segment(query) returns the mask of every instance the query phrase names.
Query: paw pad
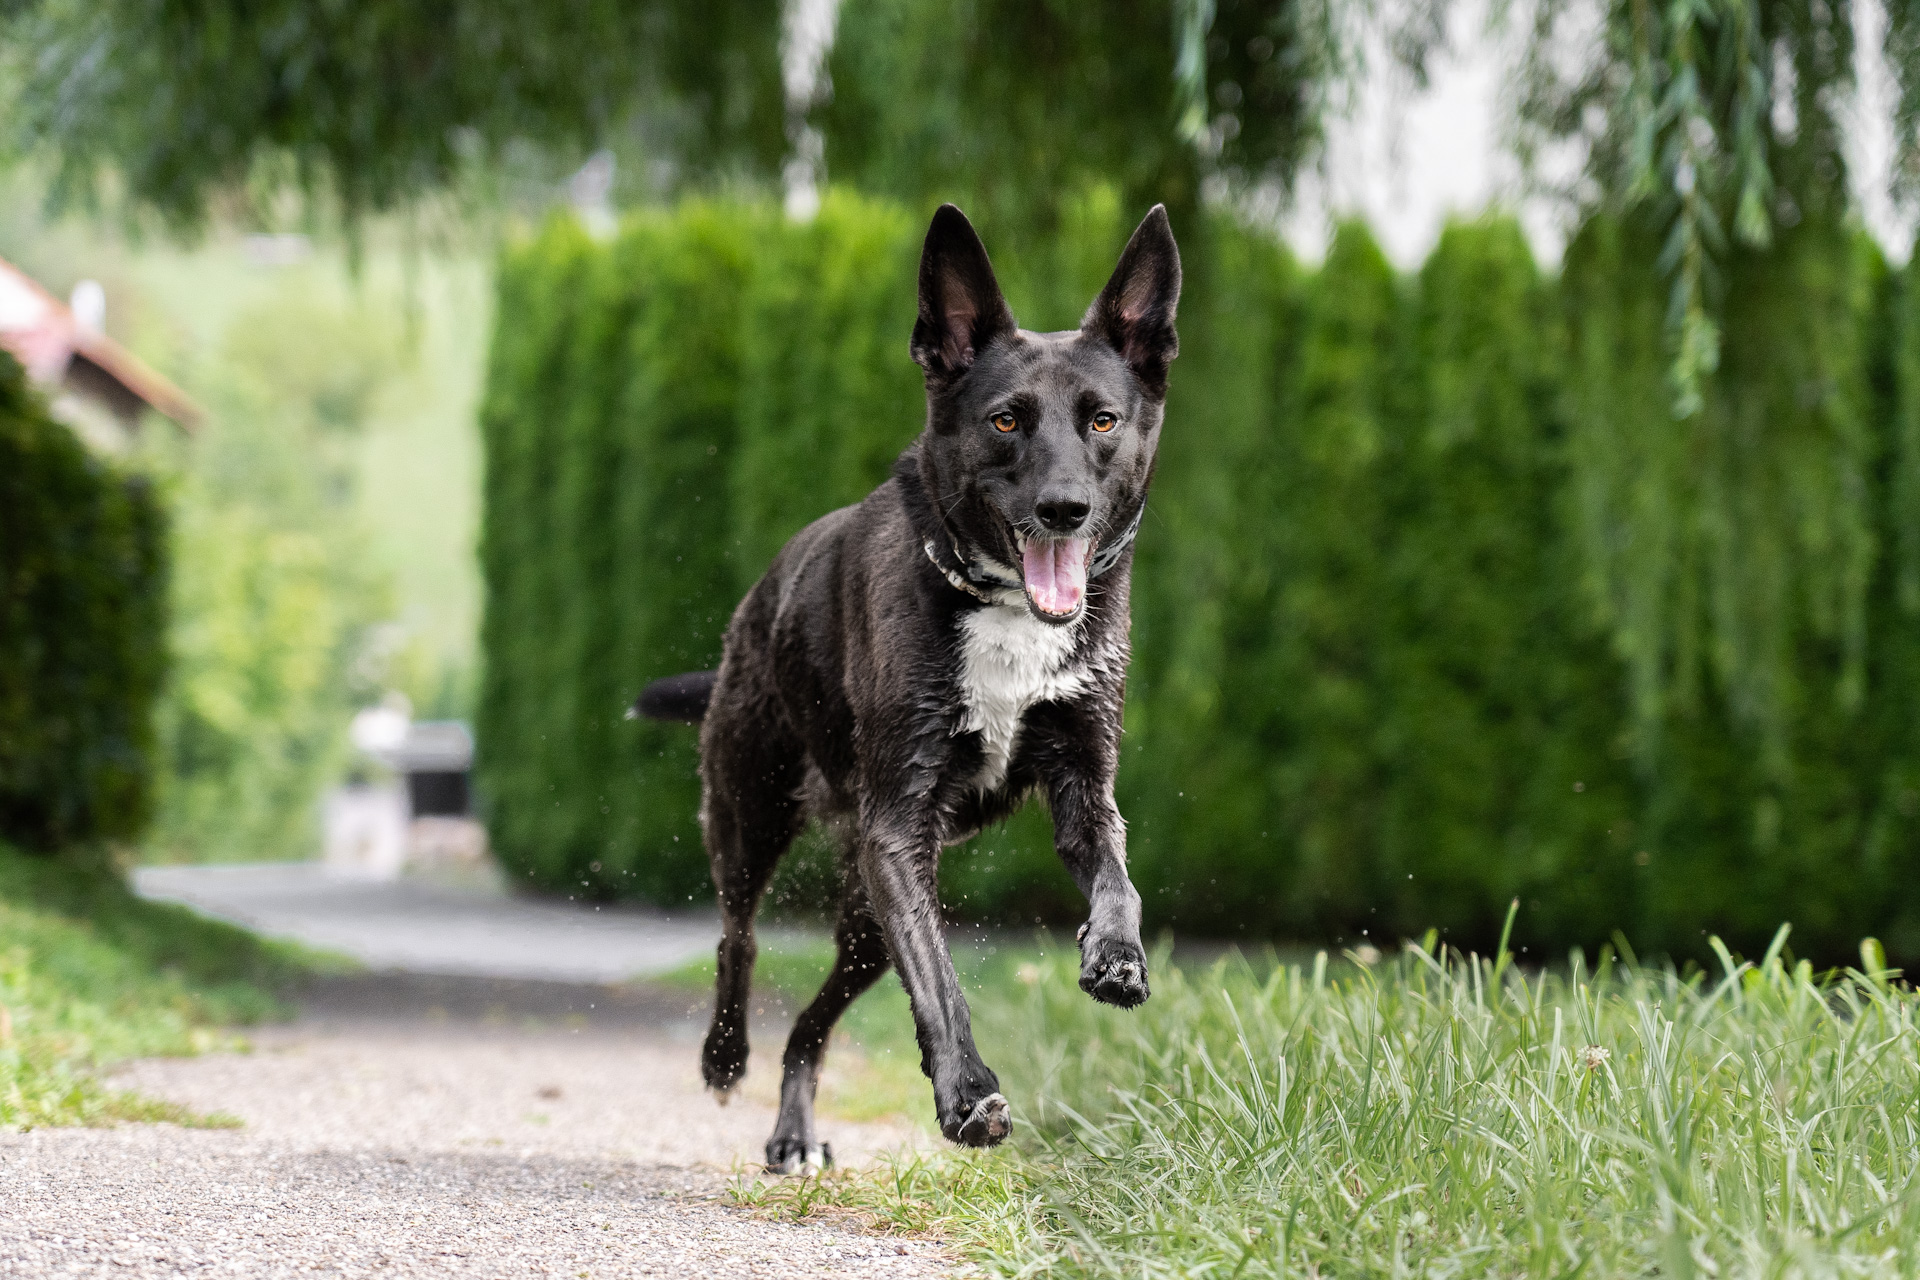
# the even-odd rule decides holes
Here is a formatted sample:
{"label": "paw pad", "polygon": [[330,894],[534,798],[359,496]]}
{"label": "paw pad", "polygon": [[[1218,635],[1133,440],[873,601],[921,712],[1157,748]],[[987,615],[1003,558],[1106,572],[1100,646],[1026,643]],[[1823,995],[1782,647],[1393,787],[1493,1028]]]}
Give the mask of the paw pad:
{"label": "paw pad", "polygon": [[996,1092],[980,1100],[973,1108],[954,1136],[955,1140],[966,1146],[983,1147],[996,1145],[1007,1137],[1011,1130],[1010,1108],[1004,1096]]}
{"label": "paw pad", "polygon": [[1083,968],[1080,983],[1081,988],[1097,1000],[1123,1008],[1132,1008],[1142,1003],[1149,997],[1150,989],[1144,960],[1139,958],[1099,958],[1089,957]]}

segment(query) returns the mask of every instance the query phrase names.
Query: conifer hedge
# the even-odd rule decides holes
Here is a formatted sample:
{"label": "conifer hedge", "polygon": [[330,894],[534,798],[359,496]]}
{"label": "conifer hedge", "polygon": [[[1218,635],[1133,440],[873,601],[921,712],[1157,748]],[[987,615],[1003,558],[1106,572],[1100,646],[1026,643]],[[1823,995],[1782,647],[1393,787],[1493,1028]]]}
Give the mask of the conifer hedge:
{"label": "conifer hedge", "polygon": [[48,853],[83,842],[132,838],[144,827],[151,808],[154,764],[154,705],[165,669],[165,522],[156,497],[144,479],[123,474],[88,451],[68,428],[52,419],[11,356],[0,352],[0,841]]}
{"label": "conifer hedge", "polygon": [[[1843,956],[1869,931],[1899,955],[1920,957],[1920,381],[1920,300],[1858,234],[1809,224],[1734,266],[1721,373],[1700,416],[1676,424],[1648,234],[1598,219],[1576,238],[1558,278],[1543,276],[1511,221],[1455,224],[1417,275],[1396,275],[1363,226],[1340,227],[1320,268],[1305,270],[1273,238],[1220,219],[1183,232],[1188,284],[1160,467],[1136,559],[1134,655],[1120,786],[1134,874],[1154,923],[1199,933],[1386,940],[1436,927],[1463,945],[1490,942],[1516,896],[1523,944],[1599,943],[1618,930],[1640,949],[1697,952],[1705,931],[1756,948],[1786,919],[1803,953]],[[925,401],[907,353],[921,217],[840,192],[803,226],[758,207],[701,203],[639,216],[603,245],[562,220],[505,254],[484,428],[488,452],[480,780],[497,849],[515,873],[546,889],[671,903],[705,895],[692,730],[619,718],[647,679],[712,665],[727,616],[782,542],[809,519],[866,494],[921,426]],[[1052,856],[1046,814],[1036,807],[945,859],[944,894],[959,914],[1010,922],[1076,919],[1083,907]],[[1103,281],[1132,223],[1108,192],[1069,205],[1058,241],[1026,251],[994,246],[1010,302],[1028,328],[1068,327]],[[1710,486],[1672,459],[1718,449]]]}

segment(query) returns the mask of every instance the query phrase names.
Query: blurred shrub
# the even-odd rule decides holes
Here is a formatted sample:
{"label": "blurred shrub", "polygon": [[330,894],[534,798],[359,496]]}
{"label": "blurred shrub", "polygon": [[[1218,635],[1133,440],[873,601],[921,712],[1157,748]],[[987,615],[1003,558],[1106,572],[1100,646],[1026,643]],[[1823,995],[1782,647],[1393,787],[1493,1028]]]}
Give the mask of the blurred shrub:
{"label": "blurred shrub", "polygon": [[0,352],[0,839],[43,852],[79,842],[128,839],[140,833],[151,811],[154,767],[153,707],[165,668],[166,531],[162,513],[149,486],[91,455],[66,427],[50,418],[13,358]]}
{"label": "blurred shrub", "polygon": [[[1911,291],[1852,233],[1807,234],[1772,257],[1746,260],[1709,411],[1729,460],[1721,508],[1632,486],[1650,451],[1674,448],[1659,299],[1622,266],[1652,251],[1631,229],[1596,221],[1573,244],[1561,279],[1543,278],[1514,224],[1496,219],[1451,226],[1416,277],[1398,277],[1362,226],[1341,227],[1318,271],[1303,270],[1272,238],[1218,218],[1182,232],[1189,280],[1159,476],[1135,565],[1135,657],[1119,790],[1149,922],[1199,932],[1394,938],[1438,926],[1461,945],[1492,941],[1511,897],[1522,899],[1519,941],[1590,942],[1622,929],[1641,948],[1695,951],[1705,930],[1758,950],[1784,918],[1806,949],[1844,955],[1863,931],[1920,955],[1920,666],[1920,344]],[[756,208],[702,204],[640,218],[608,246],[561,222],[506,255],[488,399],[481,775],[501,856],[537,885],[675,902],[703,892],[692,731],[617,720],[648,678],[711,665],[729,609],[800,524],[867,493],[918,430],[925,408],[907,354],[921,219],[840,193],[803,226]],[[1632,573],[1677,591],[1691,556],[1769,562],[1732,538],[1774,537],[1795,564],[1751,585],[1787,595],[1832,567],[1831,591],[1768,612],[1743,598],[1692,601],[1698,610],[1752,608],[1764,656],[1667,652],[1646,675]],[[1032,805],[1020,819],[945,858],[945,899],[962,914],[1005,921],[1074,920],[1083,908],[1052,857],[1044,812]],[[1108,191],[1066,205],[1059,240],[995,259],[1016,313],[1032,327],[1068,326],[1103,281],[1132,222]],[[1806,441],[1793,468],[1742,477],[1756,431]],[[1748,709],[1740,661],[1771,667],[1777,695]],[[1658,541],[1662,505],[1724,516]]]}
{"label": "blurred shrub", "polygon": [[403,344],[395,323],[377,314],[294,296],[240,316],[196,387],[211,411],[203,433],[156,458],[176,512],[172,632],[173,668],[157,717],[164,764],[158,817],[147,851],[155,858],[198,862],[298,858],[316,851],[320,794],[350,767],[347,733],[352,713],[378,695],[389,639],[381,625],[392,614],[387,581],[376,569],[355,509],[354,444],[379,392],[397,370]]}

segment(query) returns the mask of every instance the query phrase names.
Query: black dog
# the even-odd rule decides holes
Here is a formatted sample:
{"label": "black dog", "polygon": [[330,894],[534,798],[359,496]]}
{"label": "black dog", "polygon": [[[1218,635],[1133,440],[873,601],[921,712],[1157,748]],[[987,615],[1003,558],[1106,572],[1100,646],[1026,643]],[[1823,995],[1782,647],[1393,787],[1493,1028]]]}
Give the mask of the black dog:
{"label": "black dog", "polygon": [[780,1118],[766,1149],[769,1168],[787,1173],[825,1166],[831,1155],[814,1133],[813,1100],[827,1036],[835,1020],[892,963],[900,968],[944,1136],[972,1147],[998,1144],[1012,1127],[1007,1103],[972,1041],[969,1012],[944,942],[935,876],[940,850],[1009,815],[1035,790],[1050,802],[1059,854],[1091,904],[1081,935],[1081,986],[1099,1001],[1131,1008],[1149,997],[1138,894],[1127,879],[1123,822],[1112,799],[1128,649],[1131,550],[1156,460],[1182,273],[1164,208],[1148,213],[1077,332],[1022,332],[1003,299],[984,248],[965,216],[950,204],[936,212],[924,245],[911,354],[926,372],[928,424],[885,482],[860,504],[830,513],[793,537],[731,618],[719,669],[650,684],[635,709],[654,718],[702,721],[703,826],[723,918],[714,1015],[701,1057],[705,1081],[724,1099],[744,1074],[755,911],[773,868],[810,815],[842,835],[846,869],[833,973],[794,1027],[785,1052]]}

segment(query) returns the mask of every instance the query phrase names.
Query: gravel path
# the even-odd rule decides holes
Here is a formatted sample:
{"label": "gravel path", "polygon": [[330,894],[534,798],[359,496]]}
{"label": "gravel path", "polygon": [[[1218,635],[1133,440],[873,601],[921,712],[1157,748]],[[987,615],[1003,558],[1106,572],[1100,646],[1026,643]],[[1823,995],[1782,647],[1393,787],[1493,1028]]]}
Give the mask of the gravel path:
{"label": "gravel path", "polygon": [[[256,1033],[251,1053],[133,1063],[115,1075],[122,1086],[244,1120],[240,1130],[191,1130],[161,1125],[0,1135],[0,1272],[8,1276],[780,1276],[934,1277],[951,1274],[956,1263],[937,1243],[872,1236],[849,1226],[794,1226],[748,1216],[726,1203],[727,1170],[751,1165],[772,1123],[778,1011],[764,1010],[745,1096],[723,1110],[699,1089],[696,1060],[699,1024],[686,997],[642,990],[389,976],[335,981],[315,993],[301,1022]],[[906,1128],[829,1122],[837,1155],[849,1163],[922,1138]]]}

